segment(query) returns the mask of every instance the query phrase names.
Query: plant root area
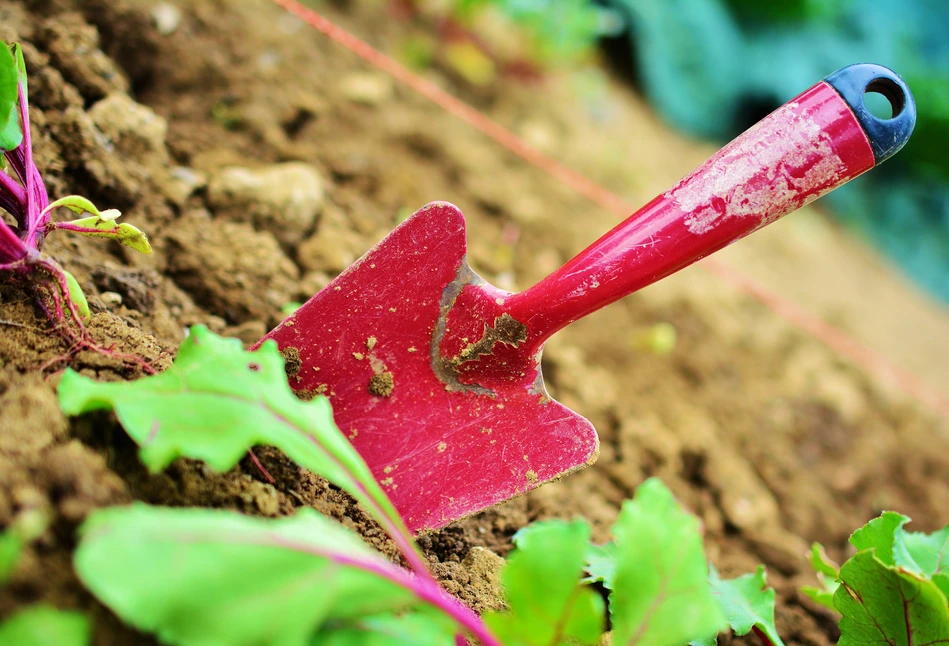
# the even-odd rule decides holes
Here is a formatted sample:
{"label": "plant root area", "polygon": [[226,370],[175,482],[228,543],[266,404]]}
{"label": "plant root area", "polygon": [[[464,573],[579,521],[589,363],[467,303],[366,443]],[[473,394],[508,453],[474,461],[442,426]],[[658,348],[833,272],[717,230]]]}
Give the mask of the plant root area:
{"label": "plant root area", "polygon": [[[199,323],[251,345],[282,318],[281,307],[308,298],[395,226],[402,214],[437,199],[456,203],[468,217],[469,261],[482,276],[506,290],[530,287],[616,223],[614,217],[264,0],[197,0],[173,4],[136,0],[8,0],[0,3],[0,37],[22,43],[28,64],[36,157],[53,197],[82,194],[147,232],[156,253],[145,258],[110,242],[52,235],[45,250],[76,276],[91,301],[90,334],[97,344],[140,357],[159,370],[169,366],[188,326]],[[934,531],[949,521],[949,438],[947,424],[701,268],[692,268],[577,323],[555,337],[545,350],[544,369],[550,395],[592,420],[602,439],[600,459],[590,468],[419,540],[436,574],[449,590],[478,612],[499,607],[497,570],[516,530],[537,519],[586,515],[602,543],[622,503],[647,476],[659,476],[703,522],[709,557],[726,576],[749,572],[761,561],[778,592],[777,627],[788,644],[835,644],[836,619],[797,591],[812,580],[804,552],[819,540],[838,561],[846,558],[848,533],[886,508],[910,515],[916,530]],[[311,506],[352,527],[390,556],[396,550],[348,497],[265,446],[255,451],[273,484],[248,459],[230,473],[214,473],[200,463],[180,459],[162,474],[148,474],[114,416],[102,413],[69,420],[60,413],[54,391],[65,365],[104,381],[143,377],[141,366],[75,347],[49,327],[22,286],[0,287],[0,528],[27,510],[43,509],[51,518],[47,530],[28,547],[9,584],[0,589],[0,618],[36,600],[91,613],[97,646],[155,643],[124,625],[82,589],[70,565],[76,528],[93,509],[137,500],[166,505],[222,507],[274,518]],[[469,86],[436,56],[426,76],[519,132],[535,146],[598,177],[636,203],[644,203],[700,161],[708,149],[671,134],[632,92],[611,81],[609,104],[623,115],[590,114],[558,75],[537,86],[506,78],[487,89]],[[384,2],[321,2],[330,17],[388,52],[435,27],[392,20]],[[651,352],[635,341],[658,322],[675,326],[678,344],[668,355]]]}

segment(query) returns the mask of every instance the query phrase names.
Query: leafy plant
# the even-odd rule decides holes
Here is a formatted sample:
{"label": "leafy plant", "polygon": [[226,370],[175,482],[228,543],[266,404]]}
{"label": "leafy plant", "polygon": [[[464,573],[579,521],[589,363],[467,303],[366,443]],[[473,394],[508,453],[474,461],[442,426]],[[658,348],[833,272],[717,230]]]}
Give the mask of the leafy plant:
{"label": "leafy plant", "polygon": [[[39,604],[23,608],[0,624],[0,644],[22,646],[46,646],[53,644],[60,646],[84,646],[89,642],[90,625],[86,617],[79,612],[63,611],[44,604]],[[15,568],[24,545],[42,533],[46,525],[45,514],[31,512],[19,517],[10,528],[0,534],[0,587],[4,584]]]}
{"label": "leafy plant", "polygon": [[499,13],[523,29],[527,36],[532,57],[538,63],[547,65],[573,62],[588,55],[601,35],[615,32],[620,26],[617,15],[587,0],[459,0],[454,7],[455,15],[465,22],[471,22],[477,14],[489,7],[496,8]]}
{"label": "leafy plant", "polygon": [[[41,309],[70,339],[74,349],[91,348],[110,354],[115,353],[95,345],[90,339],[83,323],[90,315],[86,299],[76,279],[52,259],[40,253],[47,234],[59,229],[66,230],[89,236],[111,238],[145,253],[152,253],[144,233],[131,225],[114,223],[121,214],[118,210],[99,211],[88,199],[78,196],[67,196],[51,203],[42,176],[33,159],[28,102],[28,82],[22,49],[16,43],[12,47],[0,43],[0,151],[6,164],[0,163],[0,207],[13,217],[15,224],[10,224],[0,217],[0,271],[14,278],[27,279],[35,292]],[[52,211],[62,206],[86,217],[66,222],[53,222],[50,217]],[[66,325],[67,313],[78,328],[76,332]],[[12,169],[12,175],[2,169],[7,166]]]}
{"label": "leafy plant", "polygon": [[24,608],[0,624],[0,644],[22,646],[84,646],[89,643],[91,627],[87,617],[78,612],[59,610],[47,605],[40,604]]}
{"label": "leafy plant", "polygon": [[[903,527],[911,519],[898,513],[885,512],[880,516],[854,532],[849,541],[858,551],[838,569],[823,556],[820,546],[813,547],[812,564],[819,573],[834,580],[820,588],[809,588],[804,592],[817,601],[829,605],[841,614],[839,625],[841,633],[840,646],[875,644],[903,645],[944,643],[949,641],[949,565],[945,558],[949,549],[949,526],[932,534],[905,531]],[[832,603],[828,604],[827,595],[832,592]]]}
{"label": "leafy plant", "polygon": [[[141,460],[154,471],[181,455],[203,460],[217,470],[230,469],[253,444],[270,444],[350,493],[375,517],[396,543],[411,572],[387,561],[342,526],[308,509],[281,521],[252,518],[230,511],[162,508],[139,505],[95,511],[83,526],[74,564],[84,584],[124,620],[170,644],[235,646],[375,643],[458,644],[469,634],[485,646],[592,644],[600,642],[605,622],[604,601],[582,576],[592,549],[586,521],[546,521],[521,530],[514,539],[516,547],[501,574],[507,610],[478,617],[437,585],[398,515],[364,463],[333,422],[329,402],[321,396],[307,403],[296,398],[287,384],[281,355],[272,341],[249,353],[237,341],[219,338],[202,327],[194,327],[174,363],[165,373],[130,383],[98,383],[67,369],[60,383],[60,403],[67,415],[111,407],[140,449]],[[645,482],[625,506],[613,530],[616,541],[608,548],[610,615],[617,643],[672,645],[712,635],[725,626],[725,613],[707,580],[709,569],[703,553],[698,521],[682,509],[659,480]]]}

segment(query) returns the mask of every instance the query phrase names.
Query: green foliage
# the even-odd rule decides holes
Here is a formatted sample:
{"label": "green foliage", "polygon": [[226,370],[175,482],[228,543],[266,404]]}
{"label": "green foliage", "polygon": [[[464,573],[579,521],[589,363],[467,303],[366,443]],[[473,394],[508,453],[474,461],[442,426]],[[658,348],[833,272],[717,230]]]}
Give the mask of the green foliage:
{"label": "green foliage", "polygon": [[563,64],[576,61],[589,54],[600,36],[616,31],[620,26],[618,16],[587,0],[460,0],[454,3],[454,11],[459,18],[468,22],[488,6],[492,6],[513,23],[522,28],[529,39],[533,56],[541,64]]}
{"label": "green foliage", "polygon": [[714,567],[710,569],[709,581],[714,592],[717,596],[729,625],[736,635],[747,635],[755,626],[766,636],[773,646],[785,646],[774,625],[775,593],[774,589],[767,586],[765,567],[760,565],[757,571],[729,580],[721,579]]}
{"label": "green foliage", "polygon": [[65,207],[79,214],[90,213],[94,215],[54,225],[58,228],[72,231],[90,237],[99,237],[113,239],[144,254],[151,254],[152,250],[147,238],[143,232],[134,226],[125,223],[119,224],[114,223],[117,218],[121,216],[121,212],[115,209],[108,209],[101,212],[89,199],[76,195],[71,195],[59,199],[49,204],[44,211],[44,213],[59,207]]}
{"label": "green foliage", "polygon": [[18,534],[12,528],[0,533],[0,586],[12,575],[18,561],[24,543]]}
{"label": "green foliage", "polygon": [[399,615],[390,615],[373,616],[350,622],[343,623],[337,627],[325,630],[311,640],[310,646],[407,646],[445,646],[455,643],[451,638],[453,628],[451,623],[442,615],[429,611],[418,611]]}
{"label": "green foliage", "polygon": [[841,613],[839,646],[865,646],[874,644],[900,646],[949,641],[949,604],[946,593],[949,569],[944,563],[946,552],[949,547],[949,526],[932,534],[907,532],[903,529],[910,519],[898,513],[886,512],[853,533],[849,541],[859,551],[839,568],[827,559],[819,545],[812,546],[811,562],[823,584],[821,588],[806,588],[805,592],[814,600],[829,606]]}
{"label": "green foliage", "polygon": [[616,566],[616,545],[614,541],[603,545],[590,545],[587,555],[587,564],[585,569],[588,575],[585,580],[588,582],[600,582],[608,589],[612,589]]}
{"label": "green foliage", "polygon": [[18,113],[19,102],[18,95],[19,74],[16,61],[13,54],[8,47],[0,45],[0,151],[11,151],[18,147],[22,141],[23,134],[19,126]]}
{"label": "green foliage", "polygon": [[874,553],[872,548],[857,553],[842,566],[840,574],[842,583],[834,598],[835,606],[842,615],[839,624],[841,636],[837,646],[911,646],[915,644],[933,644],[949,642],[949,610],[946,597],[934,582],[882,562]]}
{"label": "green foliage", "polygon": [[725,616],[707,580],[709,568],[703,551],[698,519],[682,509],[668,489],[658,479],[649,479],[639,487],[633,500],[626,501],[612,530],[615,540],[612,546],[587,552],[589,578],[602,581],[610,591],[610,613],[613,629],[613,643],[622,644],[635,643],[641,646],[671,646],[713,635],[726,627]]}
{"label": "green foliage", "polygon": [[0,624],[0,644],[14,646],[84,646],[89,643],[91,630],[88,619],[79,612],[62,611],[46,605],[34,605],[21,610]]}
{"label": "green foliage", "polygon": [[552,520],[533,524],[519,531],[514,537],[516,549],[509,558],[502,573],[502,582],[509,610],[501,613],[490,613],[483,618],[488,626],[507,646],[557,646],[561,644],[597,644],[603,631],[604,603],[596,591],[580,583],[591,532],[588,525],[583,519],[570,522]]}
{"label": "green foliage", "polygon": [[[193,646],[305,646],[324,628],[334,629],[332,622],[354,621],[420,604],[414,593],[384,575],[398,577],[401,572],[347,529],[309,509],[302,509],[295,516],[275,521],[248,517],[238,513],[218,510],[157,508],[139,504],[130,507],[105,509],[93,513],[81,528],[81,542],[75,554],[75,568],[82,581],[96,596],[128,622],[143,631],[155,633],[163,642]],[[453,633],[449,630],[440,643],[449,644]]]}
{"label": "green foliage", "polygon": [[900,531],[895,533],[893,550],[894,558],[894,564],[919,576],[931,579],[948,598],[949,596],[949,526],[931,534]]}
{"label": "green foliage", "polygon": [[69,271],[61,270],[65,279],[69,298],[76,307],[80,317],[84,321],[89,321],[91,314],[87,299],[77,279]]}
{"label": "green foliage", "polygon": [[296,462],[346,490],[378,517],[404,529],[400,517],[359,455],[335,425],[329,401],[323,396],[306,403],[297,398],[288,386],[283,361],[274,341],[265,342],[256,352],[244,351],[239,340],[218,337],[202,326],[195,326],[181,347],[174,365],[163,373],[131,383],[100,383],[67,369],[58,385],[61,408],[68,416],[99,409],[113,409],[128,434],[139,444],[141,461],[153,472],[162,469],[179,455],[204,461],[220,472],[234,467],[250,447],[259,444],[277,446]]}
{"label": "green foliage", "polygon": [[817,576],[819,586],[803,586],[801,590],[807,596],[815,602],[831,609],[835,609],[833,602],[834,595],[839,585],[839,566],[827,557],[822,546],[818,543],[813,543],[810,554],[810,563]]}

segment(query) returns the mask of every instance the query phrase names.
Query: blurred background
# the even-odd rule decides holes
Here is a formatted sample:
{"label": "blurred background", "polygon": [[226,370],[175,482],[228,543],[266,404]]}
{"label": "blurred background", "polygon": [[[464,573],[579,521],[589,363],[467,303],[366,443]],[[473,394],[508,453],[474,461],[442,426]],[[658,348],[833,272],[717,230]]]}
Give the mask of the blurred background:
{"label": "blurred background", "polygon": [[[541,76],[550,70],[582,66],[600,52],[623,78],[640,90],[669,124],[690,135],[720,142],[728,141],[788,99],[836,69],[855,62],[876,62],[900,72],[915,94],[919,115],[915,134],[904,151],[881,168],[830,194],[824,203],[839,221],[877,248],[934,297],[949,303],[949,120],[949,4],[943,0],[786,0],[780,3],[751,0],[397,0],[392,4],[405,15],[420,14],[439,19],[448,44],[447,59],[463,77],[475,84],[489,85],[500,75]],[[403,58],[419,67],[432,55],[432,45],[417,41],[403,47]],[[889,116],[889,105],[881,95],[867,95],[871,109],[880,116]],[[512,28],[521,37],[510,38]]]}

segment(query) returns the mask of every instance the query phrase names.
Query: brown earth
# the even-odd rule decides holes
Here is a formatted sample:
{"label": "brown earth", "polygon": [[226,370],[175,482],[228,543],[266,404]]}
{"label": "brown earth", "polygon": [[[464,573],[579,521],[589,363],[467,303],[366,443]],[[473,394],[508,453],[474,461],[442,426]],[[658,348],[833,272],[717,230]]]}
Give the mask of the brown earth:
{"label": "brown earth", "polygon": [[[250,344],[281,319],[281,306],[308,297],[388,231],[403,211],[439,198],[459,204],[469,218],[470,260],[480,274],[502,287],[526,287],[551,271],[614,223],[614,218],[288,16],[265,0],[197,0],[187,3],[172,34],[159,33],[145,0],[7,0],[0,3],[0,38],[21,41],[29,64],[36,157],[54,197],[77,192],[125,213],[125,219],[149,232],[156,253],[147,258],[108,243],[53,235],[45,249],[78,277],[95,311],[90,330],[98,343],[138,355],[160,369],[168,365],[188,325],[200,323]],[[497,606],[494,554],[507,554],[514,531],[537,518],[583,514],[593,523],[595,540],[606,541],[620,505],[647,476],[660,476],[704,522],[709,556],[727,576],[765,562],[778,593],[777,627],[789,644],[830,644],[836,640],[835,618],[796,592],[809,579],[804,554],[810,541],[824,542],[833,558],[846,558],[849,532],[886,508],[911,515],[916,529],[931,531],[949,522],[949,424],[891,390],[745,296],[696,267],[575,324],[551,341],[544,356],[550,394],[592,420],[601,433],[602,451],[596,466],[420,540],[445,586],[478,611]],[[182,459],[160,475],[149,475],[137,461],[135,447],[109,414],[66,420],[57,407],[54,388],[69,348],[38,319],[30,298],[16,285],[0,288],[0,527],[32,509],[49,513],[51,525],[27,550],[10,583],[0,591],[0,617],[38,599],[92,613],[97,646],[154,643],[123,625],[80,588],[70,564],[75,528],[92,509],[135,499],[173,505],[205,505],[276,517],[310,505],[354,527],[391,556],[394,549],[348,498],[269,448],[257,453],[277,485],[270,485],[250,463],[222,475]],[[705,149],[670,135],[628,91],[610,88],[604,106],[623,111],[605,137],[601,127],[563,77],[532,88],[510,80],[488,90],[469,88],[437,66],[427,74],[545,148],[641,202],[668,186]],[[366,1],[327,5],[328,14],[382,47],[396,49],[405,35],[428,29],[388,20],[377,3]],[[69,365],[97,379],[130,379],[143,375],[135,365],[82,350]],[[635,340],[659,321],[674,325],[679,341],[671,355],[649,353]]]}

